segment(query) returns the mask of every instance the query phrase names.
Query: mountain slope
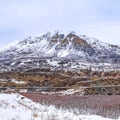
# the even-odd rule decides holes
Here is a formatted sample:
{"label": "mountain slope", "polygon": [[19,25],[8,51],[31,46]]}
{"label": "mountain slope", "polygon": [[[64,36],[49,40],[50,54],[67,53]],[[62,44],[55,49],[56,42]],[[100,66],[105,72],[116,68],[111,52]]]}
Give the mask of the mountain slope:
{"label": "mountain slope", "polygon": [[29,37],[23,40],[19,41],[15,44],[11,46],[0,52],[0,63],[1,71],[27,71],[33,69],[48,69],[56,71],[57,70],[65,70],[70,71],[68,70],[90,69],[94,70],[99,69],[99,70],[108,69],[106,70],[120,69],[120,46],[108,44],[102,42],[94,38],[87,37],[83,35],[77,35],[73,32],[72,32],[67,35],[61,33],[57,33],[51,34],[52,33],[47,33],[41,36],[35,37]]}

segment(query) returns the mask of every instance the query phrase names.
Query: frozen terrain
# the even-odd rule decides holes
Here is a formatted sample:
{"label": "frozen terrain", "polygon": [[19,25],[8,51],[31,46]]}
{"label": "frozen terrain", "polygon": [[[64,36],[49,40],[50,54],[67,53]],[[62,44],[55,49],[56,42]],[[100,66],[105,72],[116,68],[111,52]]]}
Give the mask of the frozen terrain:
{"label": "frozen terrain", "polygon": [[57,32],[53,34],[47,33],[43,35],[34,37],[29,37],[23,40],[22,40],[15,42],[5,49],[0,51],[0,71],[29,71],[35,69],[39,69],[40,66],[42,70],[43,69],[48,69],[56,71],[61,70],[71,71],[72,70],[74,71],[82,69],[91,69],[95,71],[102,70],[100,71],[119,70],[120,68],[120,46],[116,45],[112,45],[107,43],[102,42],[94,38],[88,37],[84,35],[78,35],[73,32],[66,34]]}
{"label": "frozen terrain", "polygon": [[76,113],[76,114],[71,111],[68,110],[58,109],[53,106],[49,106],[41,104],[36,103],[16,93],[9,94],[1,93],[0,96],[0,120],[111,120],[113,119],[106,118],[100,117],[102,116],[90,115],[82,115],[78,113],[80,112]]}

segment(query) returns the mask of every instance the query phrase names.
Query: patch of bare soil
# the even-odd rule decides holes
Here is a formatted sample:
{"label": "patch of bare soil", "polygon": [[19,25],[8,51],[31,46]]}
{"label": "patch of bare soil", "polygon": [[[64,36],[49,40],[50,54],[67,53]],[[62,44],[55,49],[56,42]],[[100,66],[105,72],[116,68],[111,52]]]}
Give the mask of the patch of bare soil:
{"label": "patch of bare soil", "polygon": [[54,105],[59,108],[70,109],[74,109],[74,112],[77,108],[79,110],[79,114],[93,114],[100,115],[104,117],[114,118],[118,118],[120,115],[120,96],[118,95],[104,96],[106,95],[88,95],[84,96],[70,95],[61,96],[57,95],[49,95],[34,93],[19,93],[22,95],[36,102],[43,103],[50,105]]}

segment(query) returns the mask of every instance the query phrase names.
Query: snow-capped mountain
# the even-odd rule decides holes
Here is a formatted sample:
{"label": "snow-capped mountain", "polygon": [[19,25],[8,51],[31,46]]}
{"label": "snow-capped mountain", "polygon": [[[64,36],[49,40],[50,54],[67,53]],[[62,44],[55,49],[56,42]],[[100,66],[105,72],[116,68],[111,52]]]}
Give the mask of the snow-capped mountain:
{"label": "snow-capped mountain", "polygon": [[1,71],[7,71],[15,70],[22,71],[28,71],[32,69],[36,69],[57,70],[72,70],[87,69],[91,69],[95,70],[99,69],[101,70],[105,69],[109,70],[114,69],[120,69],[120,46],[104,43],[94,38],[91,38],[84,35],[77,35],[73,32],[70,33],[66,35],[62,33],[57,32],[53,34],[47,33],[41,36],[33,37],[29,37],[23,40],[19,41],[5,49],[0,52],[0,65]]}

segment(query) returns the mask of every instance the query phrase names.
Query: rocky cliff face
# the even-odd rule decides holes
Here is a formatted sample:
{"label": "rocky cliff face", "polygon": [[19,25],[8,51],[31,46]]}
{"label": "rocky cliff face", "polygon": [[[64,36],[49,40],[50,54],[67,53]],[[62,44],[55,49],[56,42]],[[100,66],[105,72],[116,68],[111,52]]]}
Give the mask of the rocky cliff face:
{"label": "rocky cliff face", "polygon": [[16,90],[21,89],[26,89],[29,91],[33,91],[37,92],[44,88],[45,91],[62,90],[73,89],[78,92],[74,94],[105,94],[103,95],[114,94],[119,95],[120,93],[120,46],[104,43],[94,38],[87,37],[83,35],[77,35],[73,32],[66,35],[62,33],[58,33],[52,34],[48,33],[41,36],[27,38],[16,43],[5,49],[0,52],[0,87],[4,90],[11,88],[16,88]]}
{"label": "rocky cliff face", "polygon": [[13,45],[5,49],[0,52],[0,65],[1,71],[28,71],[33,69],[39,71],[39,69],[54,70],[54,71],[59,70],[67,70],[67,71],[84,69],[101,70],[107,70],[120,69],[120,46],[108,44],[101,42],[94,38],[87,37],[83,35],[77,35],[73,32],[72,32],[67,35],[66,35],[62,33],[56,33],[52,34],[48,33],[41,36],[33,37],[29,37],[23,40],[19,41]]}

